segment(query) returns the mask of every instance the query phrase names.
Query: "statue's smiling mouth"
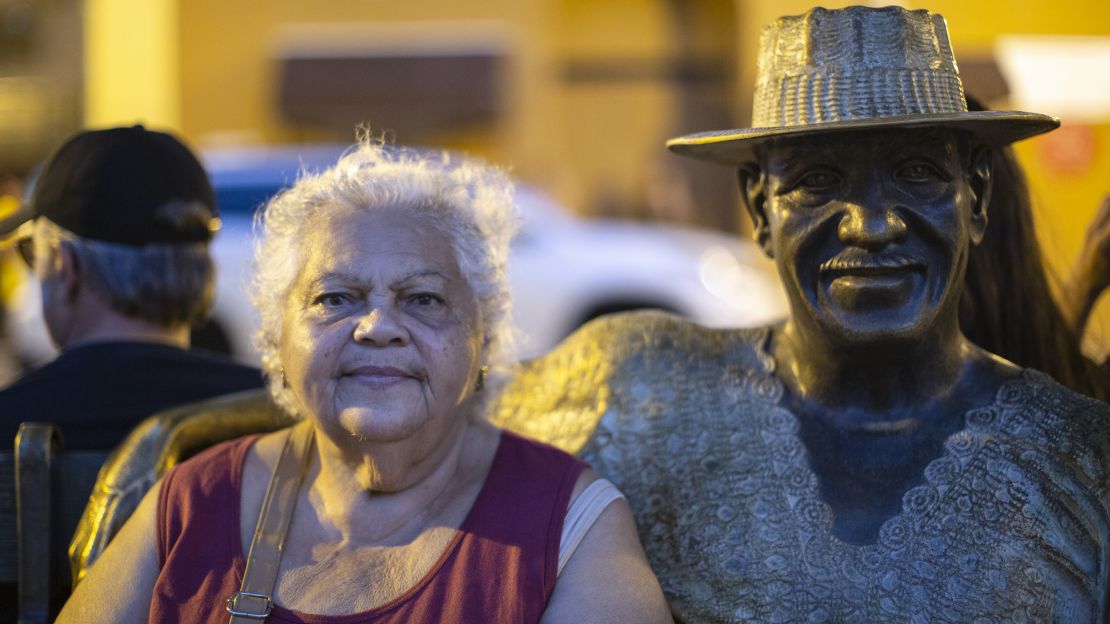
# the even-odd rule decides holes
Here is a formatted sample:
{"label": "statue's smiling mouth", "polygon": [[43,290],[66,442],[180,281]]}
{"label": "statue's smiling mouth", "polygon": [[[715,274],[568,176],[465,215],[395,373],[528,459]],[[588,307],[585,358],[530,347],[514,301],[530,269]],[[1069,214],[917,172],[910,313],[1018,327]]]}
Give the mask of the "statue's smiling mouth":
{"label": "statue's smiling mouth", "polygon": [[870,254],[854,252],[846,252],[834,257],[820,265],[819,269],[821,273],[831,279],[847,276],[858,277],[878,277],[903,275],[908,272],[924,272],[924,264],[917,260],[900,254],[889,253],[877,254]]}
{"label": "statue's smiling mouth", "polygon": [[828,300],[845,309],[868,309],[876,306],[885,308],[898,307],[909,301],[911,297],[925,285],[925,263],[912,257],[890,252],[871,253],[860,250],[851,249],[844,251],[820,265],[819,271],[824,285],[821,290]]}

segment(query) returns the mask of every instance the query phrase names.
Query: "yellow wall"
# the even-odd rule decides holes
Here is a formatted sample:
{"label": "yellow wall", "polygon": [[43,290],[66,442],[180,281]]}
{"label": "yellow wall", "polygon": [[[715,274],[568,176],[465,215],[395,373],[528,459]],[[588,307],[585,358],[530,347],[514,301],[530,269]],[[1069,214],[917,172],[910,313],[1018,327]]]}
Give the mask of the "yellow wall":
{"label": "yellow wall", "polygon": [[86,126],[118,125],[141,122],[158,127],[177,129],[180,125],[180,96],[183,82],[177,68],[180,49],[178,38],[177,0],[85,0],[85,60],[84,121]]}
{"label": "yellow wall", "polygon": [[[418,21],[487,20],[503,22],[521,37],[531,36],[541,29],[532,23],[542,12],[544,2],[516,2],[505,0],[459,0],[451,2],[424,0],[397,2],[357,0],[336,0],[325,3],[308,3],[298,0],[182,0],[179,4],[181,48],[181,81],[187,88],[181,96],[183,125],[187,133],[203,144],[234,142],[277,143],[332,138],[327,135],[284,123],[277,110],[277,88],[278,66],[276,54],[285,24],[349,25],[362,23],[388,24]],[[521,46],[521,52],[527,57],[531,46]],[[354,140],[354,128],[343,140]],[[529,66],[531,58],[523,58],[521,66]],[[376,120],[365,120],[373,126]]]}
{"label": "yellow wall", "polygon": [[[663,149],[666,139],[682,132],[682,85],[670,78],[627,77],[610,81],[562,80],[552,75],[546,83],[535,87],[555,115],[541,126],[528,131],[544,138],[543,171],[560,171],[561,179],[546,183],[563,201],[586,212],[611,216],[650,216],[668,219],[720,222],[711,215],[692,215],[690,207],[653,205],[652,183],[684,164]],[[723,11],[726,25],[732,21],[730,2],[688,0],[682,17],[692,22],[680,28],[672,2],[635,0],[565,0],[558,2],[550,28],[552,62],[562,67],[578,64],[622,65],[630,71],[662,72],[682,61],[728,58],[734,54],[731,31],[715,32]],[[713,207],[702,206],[703,212],[714,213]],[[672,182],[684,183],[680,175]],[[731,206],[717,208],[731,211]]]}
{"label": "yellow wall", "polygon": [[[278,69],[275,52],[284,27],[291,24],[341,25],[488,20],[503,25],[512,43],[503,114],[488,128],[434,138],[438,144],[463,149],[512,166],[519,177],[545,188],[574,210],[596,213],[616,204],[626,214],[645,202],[645,182],[669,157],[662,149],[663,140],[676,133],[677,84],[665,80],[637,79],[607,83],[567,81],[564,75],[567,64],[579,61],[656,64],[662,66],[688,50],[679,50],[672,15],[676,4],[667,0],[414,0],[402,3],[337,0],[326,3],[308,3],[292,0],[192,0],[179,2],[180,26],[181,123],[186,135],[201,145],[228,143],[281,143],[326,140],[350,141],[354,134],[338,137],[283,121],[276,107]],[[734,52],[719,40],[731,38],[731,0],[690,0],[696,17],[686,30],[707,36],[693,36],[693,54],[732,57]],[[379,120],[366,119],[371,127],[382,125]]]}

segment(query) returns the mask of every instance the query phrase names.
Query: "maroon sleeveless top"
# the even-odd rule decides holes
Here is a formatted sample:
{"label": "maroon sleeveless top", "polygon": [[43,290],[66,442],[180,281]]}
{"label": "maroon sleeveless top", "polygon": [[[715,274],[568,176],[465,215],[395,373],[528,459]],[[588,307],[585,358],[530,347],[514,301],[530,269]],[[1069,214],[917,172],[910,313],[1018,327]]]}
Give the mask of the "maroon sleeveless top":
{"label": "maroon sleeveless top", "polygon": [[[554,588],[563,521],[573,487],[586,464],[554,448],[504,431],[483,487],[456,535],[429,573],[401,596],[377,608],[353,615],[329,616],[302,614],[276,605],[266,622],[317,624],[390,624],[435,622],[538,623]],[[245,563],[240,535],[240,495],[242,471],[249,448],[259,436],[249,436],[214,446],[165,474],[158,499],[158,550],[161,569],[154,587],[149,622],[227,623],[226,601],[240,586]]]}

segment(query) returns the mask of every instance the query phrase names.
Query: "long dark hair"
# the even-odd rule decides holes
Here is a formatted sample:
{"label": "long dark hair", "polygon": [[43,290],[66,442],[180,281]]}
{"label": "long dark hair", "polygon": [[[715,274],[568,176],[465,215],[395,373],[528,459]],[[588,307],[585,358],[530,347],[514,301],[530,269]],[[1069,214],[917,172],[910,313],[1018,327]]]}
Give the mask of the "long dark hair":
{"label": "long dark hair", "polygon": [[[959,313],[960,326],[967,337],[980,346],[1021,366],[1043,371],[1075,391],[1106,401],[1110,392],[1105,383],[1099,383],[1099,371],[1081,354],[1079,338],[1068,325],[1053,298],[1048,272],[1035,234],[1030,195],[1024,172],[1010,147],[993,148],[992,194],[988,208],[989,223],[982,242],[971,249]],[[985,110],[969,98],[969,110]]]}

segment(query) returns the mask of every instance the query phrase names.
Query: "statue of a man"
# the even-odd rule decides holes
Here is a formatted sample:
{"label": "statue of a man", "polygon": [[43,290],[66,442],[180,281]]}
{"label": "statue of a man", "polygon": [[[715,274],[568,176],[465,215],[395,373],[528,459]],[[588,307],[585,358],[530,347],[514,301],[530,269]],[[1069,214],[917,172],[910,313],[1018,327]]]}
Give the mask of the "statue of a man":
{"label": "statue of a man", "polygon": [[577,451],[625,492],[636,514],[645,548],[677,615],[690,622],[1106,622],[1110,566],[1110,407],[1072,392],[1042,374],[1017,367],[972,345],[958,330],[957,311],[968,253],[987,227],[992,174],[988,148],[1051,130],[1059,123],[1049,116],[1015,112],[968,112],[943,18],[925,11],[855,7],[782,18],[763,32],[753,128],[703,133],[672,140],[672,151],[735,166],[758,242],[777,265],[792,311],[783,324],[752,330],[707,330],[661,314],[615,317],[589,325],[543,361],[529,365],[502,400],[501,418]]}

